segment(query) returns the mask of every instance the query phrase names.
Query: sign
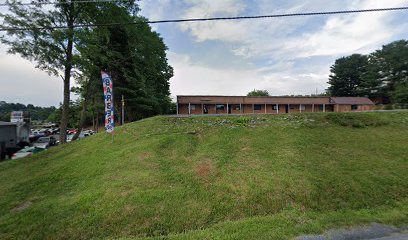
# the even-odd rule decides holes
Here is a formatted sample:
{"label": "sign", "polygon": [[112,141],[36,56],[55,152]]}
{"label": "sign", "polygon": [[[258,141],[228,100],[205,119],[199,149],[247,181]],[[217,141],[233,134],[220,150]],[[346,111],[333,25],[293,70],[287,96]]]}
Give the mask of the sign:
{"label": "sign", "polygon": [[102,71],[101,71],[103,86],[104,91],[105,109],[105,128],[106,132],[110,133],[113,132],[114,128],[114,118],[113,97],[113,86],[111,77],[106,73]]}
{"label": "sign", "polygon": [[23,111],[12,111],[10,117],[10,122],[15,123],[19,123],[24,122],[24,115]]}

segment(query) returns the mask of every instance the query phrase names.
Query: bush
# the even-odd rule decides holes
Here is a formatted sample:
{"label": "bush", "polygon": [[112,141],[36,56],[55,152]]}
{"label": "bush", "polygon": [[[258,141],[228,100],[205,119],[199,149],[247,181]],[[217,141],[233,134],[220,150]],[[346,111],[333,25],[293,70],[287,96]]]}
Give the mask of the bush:
{"label": "bush", "polygon": [[352,113],[333,113],[327,115],[326,118],[328,121],[339,125],[341,126],[345,126],[357,128],[362,128],[370,126],[381,126],[389,124],[389,121],[383,118],[381,118],[377,115],[370,114]]}

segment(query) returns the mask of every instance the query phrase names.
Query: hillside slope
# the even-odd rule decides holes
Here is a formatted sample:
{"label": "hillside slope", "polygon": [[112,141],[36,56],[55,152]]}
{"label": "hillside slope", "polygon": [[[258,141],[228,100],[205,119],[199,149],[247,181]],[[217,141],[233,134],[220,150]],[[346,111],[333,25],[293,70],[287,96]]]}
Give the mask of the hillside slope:
{"label": "hillside slope", "polygon": [[98,134],[83,140],[64,145],[25,159],[0,163],[0,239],[43,239],[136,238],[166,236],[176,239],[227,239],[286,239],[302,234],[317,233],[334,226],[358,225],[373,222],[378,222],[403,225],[408,223],[408,112],[393,113],[371,113],[313,114],[265,116],[175,117],[156,117],[118,127],[112,143],[112,137],[104,133]]}

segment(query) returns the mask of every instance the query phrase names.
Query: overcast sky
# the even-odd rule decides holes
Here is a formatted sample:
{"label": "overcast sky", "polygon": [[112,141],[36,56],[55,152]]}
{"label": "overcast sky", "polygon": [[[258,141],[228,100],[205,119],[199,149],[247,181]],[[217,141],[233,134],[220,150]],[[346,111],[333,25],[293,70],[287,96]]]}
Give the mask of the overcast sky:
{"label": "overcast sky", "polygon": [[[212,94],[223,95],[244,95],[249,91],[255,89],[266,89],[273,95],[310,94],[323,92],[327,87],[329,68],[337,58],[355,53],[369,53],[394,40],[407,39],[408,11],[399,11],[327,16],[294,17],[275,19],[264,19],[190,23],[169,23],[151,26],[160,33],[169,49],[168,56],[170,65],[174,67],[175,75],[170,81],[171,96],[180,95]],[[408,6],[408,0],[308,0],[183,0],[141,0],[141,15],[153,20],[188,18],[260,15],[300,12],[344,10]],[[62,80],[58,77],[50,76],[36,69],[32,63],[17,56],[6,55],[4,46],[0,46],[0,100],[12,102],[30,103],[43,106],[58,105],[62,100]]]}

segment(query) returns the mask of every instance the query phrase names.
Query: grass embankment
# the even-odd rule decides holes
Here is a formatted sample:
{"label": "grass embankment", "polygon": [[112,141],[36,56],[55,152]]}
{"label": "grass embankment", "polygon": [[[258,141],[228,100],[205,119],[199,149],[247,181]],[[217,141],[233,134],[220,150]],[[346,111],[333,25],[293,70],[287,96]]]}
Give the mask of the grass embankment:
{"label": "grass embankment", "polygon": [[166,236],[172,239],[195,239],[200,238],[217,239],[286,239],[302,234],[321,232],[330,227],[363,224],[373,222],[408,225],[408,112],[392,113],[309,114],[270,116],[234,116],[178,118],[174,117],[156,117],[117,128],[114,140],[107,134],[98,134],[83,140],[64,145],[25,159],[0,163],[0,239],[86,238],[136,238]]}

